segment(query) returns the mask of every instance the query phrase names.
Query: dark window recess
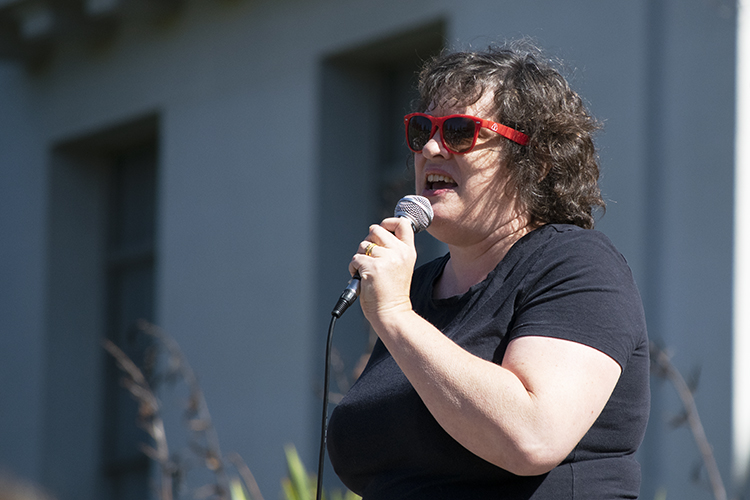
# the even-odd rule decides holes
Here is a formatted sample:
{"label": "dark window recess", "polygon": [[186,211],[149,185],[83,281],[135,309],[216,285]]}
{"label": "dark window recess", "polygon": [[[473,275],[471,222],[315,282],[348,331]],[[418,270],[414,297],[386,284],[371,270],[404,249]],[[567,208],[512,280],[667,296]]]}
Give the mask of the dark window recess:
{"label": "dark window recess", "polygon": [[[122,152],[114,157],[110,186],[111,190],[108,214],[108,237],[106,267],[107,291],[107,336],[118,346],[149,376],[149,357],[153,341],[139,330],[137,324],[140,319],[153,320],[154,298],[154,254],[156,198],[156,146],[147,146]],[[116,500],[141,500],[150,496],[149,460],[141,449],[142,444],[151,445],[151,439],[138,425],[138,404],[120,382],[122,374],[112,359],[107,357],[104,423],[104,471],[107,497]]]}

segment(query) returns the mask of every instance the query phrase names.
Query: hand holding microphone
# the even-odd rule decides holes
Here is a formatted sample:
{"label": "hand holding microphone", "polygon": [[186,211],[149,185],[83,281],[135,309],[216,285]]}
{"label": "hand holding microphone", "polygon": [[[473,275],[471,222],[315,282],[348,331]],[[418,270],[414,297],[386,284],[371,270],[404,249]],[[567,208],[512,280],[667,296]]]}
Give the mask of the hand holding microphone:
{"label": "hand holding microphone", "polygon": [[[401,199],[398,203],[394,211],[394,216],[408,219],[415,234],[423,230],[429,226],[433,217],[433,212],[429,200],[421,196],[414,195],[410,195]],[[356,301],[360,291],[360,277],[358,273],[355,273],[332,311],[332,315],[338,318],[345,312],[348,307]],[[365,249],[364,254],[370,257],[377,246],[373,241]]]}

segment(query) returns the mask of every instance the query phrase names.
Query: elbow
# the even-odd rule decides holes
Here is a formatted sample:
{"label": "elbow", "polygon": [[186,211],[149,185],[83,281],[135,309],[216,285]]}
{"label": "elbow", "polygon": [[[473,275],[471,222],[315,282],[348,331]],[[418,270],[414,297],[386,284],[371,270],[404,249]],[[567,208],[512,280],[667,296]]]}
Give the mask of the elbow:
{"label": "elbow", "polygon": [[525,445],[516,447],[511,457],[509,457],[501,467],[514,474],[520,476],[536,476],[548,473],[558,465],[565,459],[569,452],[557,449],[548,442],[540,442],[536,443],[526,443]]}
{"label": "elbow", "polygon": [[535,460],[530,460],[526,461],[520,460],[513,463],[507,470],[513,474],[520,476],[537,476],[545,474],[549,472],[557,466],[561,462],[554,462]]}

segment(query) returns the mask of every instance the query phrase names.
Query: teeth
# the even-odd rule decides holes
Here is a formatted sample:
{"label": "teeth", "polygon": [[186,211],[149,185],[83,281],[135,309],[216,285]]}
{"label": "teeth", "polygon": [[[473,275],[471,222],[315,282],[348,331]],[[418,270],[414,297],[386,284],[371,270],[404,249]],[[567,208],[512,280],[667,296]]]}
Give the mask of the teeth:
{"label": "teeth", "polygon": [[430,174],[428,175],[427,176],[427,181],[431,183],[438,182],[452,183],[455,184],[455,181],[450,177],[444,175],[436,174]]}

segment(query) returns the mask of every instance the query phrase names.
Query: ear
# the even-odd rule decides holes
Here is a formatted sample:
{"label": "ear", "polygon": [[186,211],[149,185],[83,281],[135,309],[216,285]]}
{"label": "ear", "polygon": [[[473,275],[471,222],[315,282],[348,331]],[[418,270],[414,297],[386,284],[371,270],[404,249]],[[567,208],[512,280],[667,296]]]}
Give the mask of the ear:
{"label": "ear", "polygon": [[552,169],[552,163],[550,162],[543,162],[541,171],[537,180],[537,184],[543,182],[549,173]]}

